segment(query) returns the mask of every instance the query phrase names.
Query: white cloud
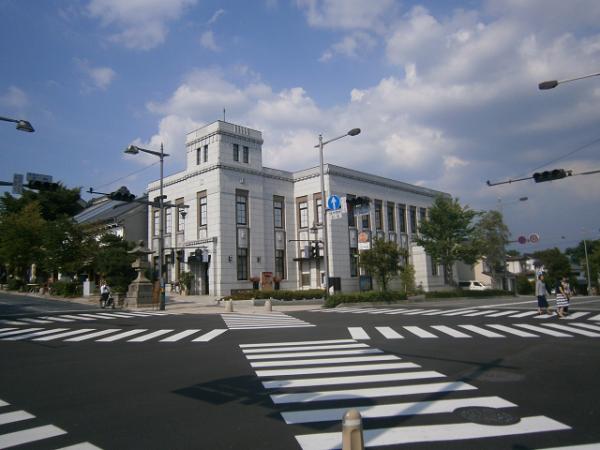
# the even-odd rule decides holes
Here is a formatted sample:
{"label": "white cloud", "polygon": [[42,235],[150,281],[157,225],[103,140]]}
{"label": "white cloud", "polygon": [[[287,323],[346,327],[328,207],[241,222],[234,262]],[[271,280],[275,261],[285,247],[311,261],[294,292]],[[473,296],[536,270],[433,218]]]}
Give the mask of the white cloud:
{"label": "white cloud", "polygon": [[356,58],[372,50],[376,45],[376,41],[369,33],[358,31],[343,37],[341,41],[335,43],[327,50],[323,54],[319,60],[323,62],[329,61],[336,54],[351,58]]}
{"label": "white cloud", "polygon": [[116,73],[111,67],[93,67],[88,60],[75,58],[75,63],[80,71],[86,76],[86,80],[83,83],[83,91],[88,92],[95,89],[105,90],[111,83],[116,75]]}
{"label": "white cloud", "polygon": [[200,40],[202,47],[215,52],[219,51],[220,49],[216,43],[215,41],[214,34],[212,31],[207,31],[203,33],[202,34]]}
{"label": "white cloud", "polygon": [[0,106],[9,110],[13,110],[16,112],[22,112],[29,103],[28,95],[21,89],[15,86],[9,86],[6,92],[0,95]]}
{"label": "white cloud", "polygon": [[196,0],[171,0],[167,2],[162,0],[91,0],[87,7],[88,13],[93,17],[100,19],[104,26],[111,26],[119,30],[110,35],[109,39],[128,48],[146,50],[153,48],[163,43],[168,32],[167,24],[179,18],[184,9],[196,3]]}
{"label": "white cloud", "polygon": [[309,25],[314,27],[348,29],[365,29],[372,30],[382,26],[385,16],[394,6],[394,0],[372,0],[367,2],[362,0],[297,0],[297,4],[305,13]]}
{"label": "white cloud", "polygon": [[211,25],[217,22],[217,21],[221,16],[225,14],[226,11],[223,9],[218,9],[209,20],[206,24]]}

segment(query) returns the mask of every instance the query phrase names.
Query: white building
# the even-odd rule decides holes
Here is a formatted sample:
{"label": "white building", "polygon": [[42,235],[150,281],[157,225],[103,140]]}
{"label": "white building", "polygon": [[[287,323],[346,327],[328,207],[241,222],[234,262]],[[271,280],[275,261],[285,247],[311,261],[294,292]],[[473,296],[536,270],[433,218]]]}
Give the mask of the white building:
{"label": "white building", "polygon": [[[304,289],[321,287],[324,279],[323,257],[310,258],[304,248],[310,246],[310,240],[320,240],[322,236],[323,204],[320,192],[320,167],[293,172],[262,167],[262,135],[260,131],[222,121],[218,121],[187,134],[187,166],[185,170],[163,179],[166,202],[190,206],[186,209],[165,209],[165,246],[167,283],[176,281],[180,272],[189,270],[195,274],[195,294],[226,295],[233,290],[253,288],[251,278],[260,277],[263,288],[271,288],[274,277],[281,277],[281,289]],[[343,217],[329,220],[329,264],[332,283],[345,291],[359,290],[360,272],[357,265],[358,234],[365,230],[370,240],[377,237],[395,241],[410,250],[410,260],[415,267],[417,284],[428,290],[444,286],[442,267],[433,266],[429,257],[410,241],[419,223],[426,215],[436,196],[449,194],[326,163],[325,168],[325,191],[339,196],[344,201],[357,196],[370,198],[370,211],[363,215],[354,216],[351,204]],[[149,208],[149,243],[158,254],[159,209]],[[149,184],[149,200],[159,196],[159,181]]]}

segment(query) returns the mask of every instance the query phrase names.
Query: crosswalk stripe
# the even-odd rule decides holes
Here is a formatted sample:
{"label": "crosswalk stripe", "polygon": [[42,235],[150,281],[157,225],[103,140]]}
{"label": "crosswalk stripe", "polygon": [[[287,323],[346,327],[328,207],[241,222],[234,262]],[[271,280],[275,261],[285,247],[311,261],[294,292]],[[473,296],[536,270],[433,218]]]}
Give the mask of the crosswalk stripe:
{"label": "crosswalk stripe", "polygon": [[[363,419],[373,418],[428,414],[451,413],[457,408],[466,407],[475,407],[479,406],[484,407],[501,408],[516,407],[516,405],[499,397],[493,396],[487,397],[475,397],[460,399],[452,399],[431,401],[409,402],[369,406],[360,406],[356,407]],[[280,413],[287,424],[295,424],[334,421],[338,421],[349,408],[338,408],[284,412]]]}
{"label": "crosswalk stripe", "polygon": [[600,442],[598,443],[587,444],[577,445],[570,445],[566,446],[556,447],[541,449],[539,450],[598,450],[600,447]]}
{"label": "crosswalk stripe", "polygon": [[274,404],[303,403],[318,401],[351,400],[354,399],[367,399],[394,396],[411,395],[416,394],[476,390],[476,387],[460,381],[446,382],[420,384],[373,388],[339,390],[298,393],[271,394],[270,396]]}
{"label": "crosswalk stripe", "polygon": [[519,318],[536,315],[537,313],[537,311],[526,311],[521,313],[512,315],[508,317],[515,318]]}
{"label": "crosswalk stripe", "polygon": [[102,449],[88,442],[84,442],[76,444],[65,447],[62,447],[56,450],[102,450]]}
{"label": "crosswalk stripe", "polygon": [[361,355],[370,354],[383,353],[382,350],[370,348],[365,349],[348,350],[328,351],[321,351],[299,352],[292,355],[288,353],[284,353],[264,355],[246,355],[247,360],[264,359],[279,359],[288,358],[292,356],[298,357],[321,356],[350,355]]}
{"label": "crosswalk stripe", "polygon": [[405,313],[405,315],[419,315],[427,313],[439,311],[439,309],[422,309],[418,310],[415,310],[418,312],[413,311]]}
{"label": "crosswalk stripe", "polygon": [[96,342],[113,342],[128,337],[148,331],[147,329],[135,329],[116,334],[113,335],[108,337],[96,340]]}
{"label": "crosswalk stripe", "polygon": [[418,308],[420,309],[411,309],[405,312],[403,312],[403,315],[416,314],[426,311],[426,309],[422,308]]}
{"label": "crosswalk stripe", "polygon": [[529,338],[531,337],[536,338],[540,336],[534,334],[519,330],[514,328],[499,324],[489,324],[488,326],[505,332],[511,334],[522,337]]}
{"label": "crosswalk stripe", "polygon": [[284,347],[265,348],[261,348],[243,349],[243,353],[248,354],[264,353],[287,352],[318,350],[340,349],[355,348],[367,348],[369,345],[362,343],[350,343],[348,344],[315,345],[296,346]]}
{"label": "crosswalk stripe", "polygon": [[87,314],[81,314],[78,316],[82,317],[86,317],[96,319],[116,319],[113,317],[106,317],[99,314],[91,314],[85,313]]}
{"label": "crosswalk stripe", "polygon": [[120,331],[120,329],[104,329],[106,330],[101,330],[93,333],[82,335],[84,336],[79,336],[72,338],[67,339],[64,341],[69,342],[78,342],[88,340],[97,337]]}
{"label": "crosswalk stripe", "polygon": [[81,334],[88,332],[94,331],[94,329],[77,329],[79,330],[75,330],[64,332],[65,333],[52,334],[48,336],[38,337],[39,338],[34,338],[33,341],[49,341],[59,339],[70,336]]}
{"label": "crosswalk stripe", "polygon": [[31,323],[26,322],[22,322],[14,320],[1,320],[0,323],[7,325],[15,325],[20,326],[27,325],[31,325]]}
{"label": "crosswalk stripe", "polygon": [[264,326],[266,325],[252,326],[230,326],[227,328],[234,330],[242,330],[259,329],[263,329],[286,328],[293,328],[310,327],[314,327],[317,325],[309,324],[298,324],[296,325],[270,325]]}
{"label": "crosswalk stripe", "polygon": [[600,331],[600,326],[593,325],[585,323],[574,323],[571,325],[576,326],[586,328],[597,331]]}
{"label": "crosswalk stripe", "polygon": [[52,323],[51,321],[47,320],[38,319],[34,318],[19,318],[19,322],[20,321],[37,324],[48,324]]}
{"label": "crosswalk stripe", "polygon": [[538,315],[537,314],[534,318],[539,320],[540,319],[546,319],[551,318],[555,315],[552,313],[549,314],[545,313],[544,314]]}
{"label": "crosswalk stripe", "polygon": [[370,314],[384,314],[392,312],[396,310],[396,308],[392,308],[390,309],[378,309],[371,311],[367,312]]}
{"label": "crosswalk stripe", "polygon": [[390,339],[403,339],[403,336],[398,333],[390,327],[375,327],[375,329],[381,333],[385,338]]}
{"label": "crosswalk stripe", "polygon": [[101,313],[96,313],[97,315],[102,317],[104,318],[111,319],[115,319],[119,317],[115,315],[110,313],[106,313],[100,312]]}
{"label": "crosswalk stripe", "polygon": [[589,320],[598,321],[600,320],[600,314],[593,316],[588,318]]}
{"label": "crosswalk stripe", "polygon": [[60,317],[50,316],[45,316],[40,318],[56,322],[72,322],[75,320]]}
{"label": "crosswalk stripe", "polygon": [[427,331],[420,327],[416,326],[404,326],[403,328],[415,335],[422,338],[436,338],[439,336],[434,335],[434,334]]}
{"label": "crosswalk stripe", "polygon": [[436,325],[431,327],[452,337],[461,338],[471,338],[471,336],[458,330],[456,330],[447,326],[441,325]]}
{"label": "crosswalk stripe", "polygon": [[269,389],[295,388],[302,387],[325,386],[351,384],[372,383],[398,381],[419,380],[446,377],[442,374],[435,371],[416,371],[414,372],[401,372],[385,374],[356,375],[336,377],[277,380],[262,382],[264,388]]}
{"label": "crosswalk stripe", "polygon": [[283,369],[257,370],[255,374],[259,377],[271,377],[293,375],[305,375],[331,373],[356,372],[373,371],[403,369],[416,368],[421,367],[414,363],[406,362],[400,363],[389,363],[373,364],[351,365],[341,365],[320,367],[316,367],[293,369]]}
{"label": "crosswalk stripe", "polygon": [[62,317],[77,320],[91,321],[95,320],[94,318],[84,317],[82,317],[78,315],[62,315],[58,317]]}
{"label": "crosswalk stripe", "polygon": [[600,337],[600,334],[590,331],[582,330],[578,328],[571,326],[549,323],[547,323],[543,326],[551,327],[560,330],[581,335],[588,337]]}
{"label": "crosswalk stripe", "polygon": [[12,331],[10,330],[15,330],[17,329],[13,327],[9,327],[7,328],[0,328],[0,335],[3,332]]}
{"label": "crosswalk stripe", "polygon": [[0,435],[0,449],[6,448],[19,445],[66,434],[67,432],[53,425],[46,425],[19,431],[13,432]]}
{"label": "crosswalk stripe", "polygon": [[497,310],[482,310],[484,311],[479,311],[474,313],[466,314],[465,317],[473,317],[477,316],[486,315],[489,313],[493,313],[499,311]]}
{"label": "crosswalk stripe", "polygon": [[224,333],[228,330],[226,329],[214,329],[209,332],[202,335],[192,340],[192,342],[207,342]]}
{"label": "crosswalk stripe", "polygon": [[568,334],[534,325],[526,324],[513,324],[516,326],[527,329],[539,332],[540,333],[548,335],[555,337],[565,337],[567,338],[574,337]]}
{"label": "crosswalk stripe", "polygon": [[518,313],[518,310],[507,310],[509,311],[504,310],[506,311],[501,311],[499,312],[487,315],[484,317],[499,317],[511,314]]}
{"label": "crosswalk stripe", "polygon": [[271,347],[297,345],[323,344],[344,343],[353,343],[357,341],[350,339],[334,339],[332,340],[325,340],[307,341],[285,342],[270,343],[250,344],[240,344],[239,347],[242,348],[256,348]]}
{"label": "crosswalk stripe", "polygon": [[463,328],[486,337],[495,338],[501,338],[506,337],[502,335],[485,329],[478,326],[472,325],[459,325],[459,327]]}
{"label": "crosswalk stripe", "polygon": [[33,331],[42,330],[42,328],[37,327],[39,328],[33,328],[21,329],[0,333],[0,338],[7,336],[15,335],[20,334],[31,332]]}
{"label": "crosswalk stripe", "polygon": [[0,399],[0,407],[8,406],[10,404]]}
{"label": "crosswalk stripe", "polygon": [[348,330],[352,338],[355,339],[359,340],[370,339],[369,335],[366,332],[362,327],[348,327]]}
{"label": "crosswalk stripe", "polygon": [[469,310],[455,311],[453,312],[441,314],[444,316],[451,316],[462,315],[473,312],[475,312],[478,310],[473,309]]}
{"label": "crosswalk stripe", "polygon": [[143,313],[142,313],[123,312],[118,313],[125,316],[136,317],[147,317],[150,315]]}
{"label": "crosswalk stripe", "polygon": [[[495,425],[483,425],[471,423],[466,423],[435,425],[408,426],[383,429],[364,430],[364,441],[365,447],[376,446],[388,446],[414,443],[485,438],[550,431],[567,430],[571,427],[544,416],[524,417],[516,424],[499,427]],[[342,433],[337,432],[333,433],[323,433],[295,436],[303,450],[322,450],[336,448],[341,448]]]}
{"label": "crosswalk stripe", "polygon": [[35,416],[23,410],[16,411],[0,414],[0,425],[2,425],[30,419],[35,418]]}
{"label": "crosswalk stripe", "polygon": [[406,308],[400,308],[402,309],[397,309],[394,311],[388,312],[383,314],[390,315],[402,314],[405,313],[406,311],[410,311],[410,309]]}
{"label": "crosswalk stripe", "polygon": [[590,314],[590,312],[577,312],[573,313],[569,313],[567,317],[567,320],[572,320],[577,319],[584,316],[588,314]]}
{"label": "crosswalk stripe", "polygon": [[98,313],[101,314],[104,316],[107,316],[119,318],[132,318],[129,315],[121,313],[116,313],[110,312],[112,313]]}
{"label": "crosswalk stripe", "polygon": [[16,336],[5,337],[1,339],[4,340],[9,340],[13,341],[20,340],[24,340],[29,338],[34,337],[40,336],[48,334],[56,333],[67,330],[67,328],[55,328],[57,329],[53,329],[38,331],[26,334],[23,334]]}
{"label": "crosswalk stripe", "polygon": [[280,367],[303,366],[311,365],[334,364],[344,363],[365,362],[400,360],[402,359],[397,356],[393,355],[375,354],[377,355],[333,358],[325,358],[311,359],[291,360],[269,361],[252,362],[250,365],[254,368],[273,367]]}
{"label": "crosswalk stripe", "polygon": [[467,308],[463,308],[465,307],[462,308],[446,310],[442,310],[438,312],[432,312],[424,314],[425,315],[445,315],[446,313],[450,313],[455,312],[460,313],[470,311],[476,311],[474,310],[470,310]]}
{"label": "crosswalk stripe", "polygon": [[183,331],[174,335],[170,336],[159,341],[160,342],[175,342],[180,340],[186,337],[201,331],[200,329],[189,329],[184,331]]}
{"label": "crosswalk stripe", "polygon": [[175,331],[172,329],[162,329],[157,331],[153,332],[131,339],[130,339],[126,342],[144,342],[156,337],[162,336],[163,335]]}

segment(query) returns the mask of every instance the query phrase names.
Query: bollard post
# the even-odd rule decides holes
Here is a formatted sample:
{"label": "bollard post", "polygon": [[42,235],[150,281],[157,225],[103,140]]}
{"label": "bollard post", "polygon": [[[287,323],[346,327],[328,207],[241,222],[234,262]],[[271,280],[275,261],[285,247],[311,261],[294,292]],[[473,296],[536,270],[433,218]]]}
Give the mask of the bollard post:
{"label": "bollard post", "polygon": [[266,312],[267,310],[268,312],[272,311],[272,304],[271,300],[272,298],[265,300],[264,308]]}
{"label": "bollard post", "polygon": [[229,299],[231,300],[226,301],[225,308],[225,312],[233,312],[233,300]]}
{"label": "bollard post", "polygon": [[342,450],[364,450],[364,444],[362,424],[362,419],[359,411],[355,409],[350,409],[344,415],[342,421]]}

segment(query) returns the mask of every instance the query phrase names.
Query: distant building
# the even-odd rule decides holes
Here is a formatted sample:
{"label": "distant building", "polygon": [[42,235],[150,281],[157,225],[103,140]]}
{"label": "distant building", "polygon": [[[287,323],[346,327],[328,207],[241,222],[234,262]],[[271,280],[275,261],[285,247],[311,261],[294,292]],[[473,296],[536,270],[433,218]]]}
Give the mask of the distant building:
{"label": "distant building", "polygon": [[[187,134],[187,165],[186,170],[164,178],[164,192],[166,200],[176,205],[188,205],[190,208],[165,208],[164,242],[166,283],[177,281],[181,271],[192,271],[195,276],[194,293],[224,295],[239,289],[252,289],[254,279],[260,279],[262,289],[270,289],[279,278],[282,289],[304,289],[321,287],[324,283],[324,271],[322,254],[315,258],[310,255],[310,240],[322,240],[324,204],[320,191],[320,167],[293,172],[262,167],[262,132],[220,120]],[[443,271],[413,240],[420,222],[425,219],[436,196],[449,194],[355,170],[327,164],[325,168],[325,191],[341,197],[343,213],[329,221],[329,259],[331,284],[344,291],[355,291],[366,281],[358,266],[359,236],[369,244],[375,237],[396,242],[410,252],[409,259],[415,267],[417,284],[428,290],[443,287]],[[160,213],[158,208],[150,208],[148,226],[150,247],[158,252]],[[370,208],[355,216],[353,200],[357,196],[370,198]],[[148,186],[149,198],[153,201],[159,196],[159,181]],[[154,265],[159,264],[155,253]],[[352,145],[350,141],[338,145]],[[318,151],[313,150],[317,162]]]}

